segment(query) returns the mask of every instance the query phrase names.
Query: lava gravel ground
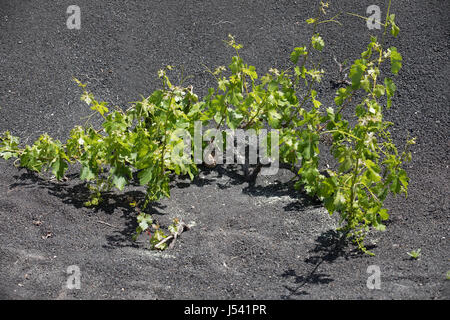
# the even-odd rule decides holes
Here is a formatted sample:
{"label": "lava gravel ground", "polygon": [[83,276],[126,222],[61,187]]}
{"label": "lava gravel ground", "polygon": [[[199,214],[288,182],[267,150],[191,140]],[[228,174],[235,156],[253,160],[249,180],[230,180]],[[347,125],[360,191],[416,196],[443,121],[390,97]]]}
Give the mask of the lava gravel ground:
{"label": "lava gravel ground", "polygon": [[[155,218],[165,228],[175,216],[197,224],[190,231],[183,233],[172,250],[157,252],[149,250],[148,236],[142,235],[133,243],[131,237],[136,227],[135,213],[128,205],[129,199],[142,195],[142,189],[132,186],[124,192],[110,195],[98,209],[89,209],[81,206],[88,192],[73,168],[69,173],[70,181],[57,183],[14,168],[11,161],[0,161],[0,298],[7,299],[450,299],[450,281],[445,279],[449,265],[449,73],[450,2],[434,0],[416,1],[394,1],[392,7],[401,30],[399,37],[388,41],[403,55],[403,68],[395,80],[398,88],[392,109],[386,111],[386,118],[393,123],[393,136],[399,145],[409,137],[418,138],[407,171],[411,179],[408,198],[389,198],[387,203],[391,216],[386,232],[369,234],[368,242],[374,257],[357,253],[350,244],[337,251],[330,250],[336,241],[336,217],[328,215],[320,204],[293,190],[289,183],[291,174],[281,169],[276,176],[258,178],[253,187],[244,181],[238,167],[219,167],[214,170],[204,170],[194,181],[178,180],[173,182],[172,197],[155,204],[151,209]],[[95,1],[79,0],[75,2],[81,9],[81,30],[68,30],[66,8],[74,1],[32,1],[0,0],[0,131],[9,130],[29,143],[45,131],[55,138],[66,139],[72,126],[82,123],[91,110],[79,100],[80,92],[71,77],[78,77],[99,99],[123,107],[158,88],[157,70],[169,64],[182,66],[200,97],[215,83],[203,66],[215,67],[228,64],[233,53],[222,41],[231,33],[243,44],[242,57],[262,74],[272,67],[281,69],[288,66],[290,53],[294,47],[306,44],[311,31],[304,21],[314,14],[313,1],[171,1]],[[339,79],[334,57],[340,61],[357,59],[372,35],[382,36],[380,30],[368,30],[364,20],[345,14],[340,19],[344,26],[333,23],[322,24],[320,30],[326,43],[322,63],[327,79]],[[329,17],[342,10],[365,15],[368,5],[378,4],[384,17],[387,1],[331,0]],[[372,264],[380,267],[382,288],[373,290],[367,288],[368,268]],[[81,272],[81,289],[67,289],[67,267],[77,265]],[[332,104],[336,89],[325,80],[317,90],[324,107]],[[422,253],[419,260],[410,259],[407,252],[419,248]]]}

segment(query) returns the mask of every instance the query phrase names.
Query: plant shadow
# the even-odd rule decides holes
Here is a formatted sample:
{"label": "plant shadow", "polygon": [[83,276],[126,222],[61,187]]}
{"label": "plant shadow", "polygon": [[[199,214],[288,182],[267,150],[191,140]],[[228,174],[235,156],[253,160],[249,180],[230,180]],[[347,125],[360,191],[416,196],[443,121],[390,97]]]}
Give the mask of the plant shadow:
{"label": "plant shadow", "polygon": [[[140,247],[135,241],[132,241],[132,237],[135,232],[138,225],[136,218],[138,210],[129,203],[133,202],[137,202],[145,198],[145,193],[140,190],[130,190],[121,193],[111,192],[102,192],[102,201],[96,206],[89,207],[92,213],[103,213],[107,215],[112,215],[118,211],[121,213],[125,221],[123,226],[119,229],[115,228],[114,234],[106,236],[109,248],[116,247]],[[84,203],[89,200],[91,192],[85,182],[74,182],[80,176],[77,174],[66,175],[70,182],[59,181],[59,182],[47,179],[27,170],[27,171],[13,177],[18,181],[10,185],[11,189],[18,187],[27,188],[43,188],[49,191],[49,194],[61,200],[62,203],[70,205],[78,209],[86,208]],[[163,209],[167,207],[158,202],[149,205],[145,208],[144,212],[153,216],[164,215]]]}
{"label": "plant shadow", "polygon": [[[202,177],[196,176],[191,183],[199,187],[213,184],[217,185],[219,189],[223,190],[228,189],[234,186],[239,186],[246,185],[242,190],[243,193],[251,197],[288,197],[296,201],[291,201],[282,208],[286,211],[304,211],[309,208],[315,208],[322,207],[322,202],[316,197],[309,196],[303,189],[298,190],[294,187],[295,183],[291,177],[286,177],[289,170],[279,168],[284,171],[268,178],[261,178],[258,181],[249,179],[241,165],[218,165],[214,168],[209,168],[205,166],[200,166]],[[187,188],[189,183],[183,182],[177,182],[176,187]],[[265,179],[271,183],[265,184],[261,182]],[[220,182],[226,178],[224,182]]]}
{"label": "plant shadow", "polygon": [[[238,165],[219,165],[214,168],[209,168],[205,166],[199,166],[200,174],[195,176],[192,181],[186,176],[171,176],[171,186],[182,189],[194,185],[200,187],[215,184],[220,189],[226,189],[234,186],[247,184],[241,191],[252,197],[281,197],[288,196],[296,201],[291,201],[282,208],[286,211],[303,211],[312,206],[317,207],[321,206],[320,201],[309,196],[304,192],[295,189],[292,181],[284,182],[281,176],[271,176],[271,183],[267,185],[254,183],[248,180],[242,167]],[[139,202],[145,198],[145,188],[138,185],[137,175],[134,174],[129,184],[130,190],[123,192],[103,192],[101,204],[89,208],[94,214],[99,212],[112,215],[119,210],[125,220],[125,225],[119,230],[115,230],[114,235],[107,236],[108,246],[113,247],[133,246],[137,248],[138,244],[131,239],[138,225],[136,220],[137,209],[129,204],[133,202]],[[59,199],[65,204],[70,205],[78,209],[86,208],[85,202],[89,200],[91,192],[88,187],[88,183],[79,181],[79,173],[66,174],[67,181],[55,181],[31,171],[27,170],[13,177],[18,181],[14,183],[9,188],[21,187],[26,188],[33,188],[37,187],[47,189],[51,195]],[[146,207],[145,212],[155,217],[163,214],[166,207],[159,202],[153,202]]]}
{"label": "plant shadow", "polygon": [[[339,258],[344,258],[345,260],[361,258],[364,257],[364,253],[353,247],[352,249],[351,242],[348,238],[346,233],[330,229],[324,232],[317,237],[315,241],[315,246],[307,252],[311,254],[303,261],[313,266],[310,272],[304,275],[298,275],[296,271],[291,269],[286,271],[281,274],[281,277],[286,278],[292,278],[294,283],[293,287],[285,285],[284,286],[289,293],[280,297],[282,300],[290,300],[296,297],[310,294],[304,289],[309,285],[313,285],[328,284],[334,281],[328,274],[318,272],[319,268],[324,262],[328,263],[332,263]],[[367,246],[368,251],[372,249],[376,246]]]}

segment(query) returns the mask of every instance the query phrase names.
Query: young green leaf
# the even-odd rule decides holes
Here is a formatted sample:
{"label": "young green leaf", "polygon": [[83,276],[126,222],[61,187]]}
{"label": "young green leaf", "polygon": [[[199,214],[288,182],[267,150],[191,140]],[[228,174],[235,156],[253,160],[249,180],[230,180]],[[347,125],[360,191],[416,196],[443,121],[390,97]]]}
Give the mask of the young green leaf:
{"label": "young green leaf", "polygon": [[291,61],[295,64],[297,64],[300,56],[303,56],[307,54],[306,47],[296,47],[293,52],[292,52],[290,57]]}
{"label": "young green leaf", "polygon": [[320,51],[322,51],[325,45],[323,38],[318,34],[315,34],[311,39],[313,47],[317,50]]}
{"label": "young green leaf", "polygon": [[349,76],[352,82],[352,89],[357,89],[360,87],[360,83],[363,75],[367,67],[366,64],[366,60],[364,59],[360,59],[355,61],[355,62],[351,67]]}
{"label": "young green leaf", "polygon": [[396,24],[395,21],[395,14],[391,14],[389,17],[389,19],[391,26],[391,34],[395,37],[397,37],[399,33],[400,29]]}
{"label": "young green leaf", "polygon": [[141,212],[137,217],[137,221],[141,232],[146,230],[152,225],[153,221],[151,215]]}
{"label": "young green leaf", "polygon": [[399,54],[397,50],[395,47],[391,47],[390,50],[391,67],[391,71],[393,74],[397,74],[401,68],[402,66],[402,57],[400,53]]}

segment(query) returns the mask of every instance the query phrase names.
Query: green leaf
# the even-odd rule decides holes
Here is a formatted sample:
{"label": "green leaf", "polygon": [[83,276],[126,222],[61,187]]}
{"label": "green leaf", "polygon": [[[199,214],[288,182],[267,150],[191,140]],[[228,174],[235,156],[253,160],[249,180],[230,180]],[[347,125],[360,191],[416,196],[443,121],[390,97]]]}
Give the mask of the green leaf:
{"label": "green leaf", "polygon": [[390,189],[394,194],[398,194],[401,190],[401,186],[399,178],[396,176],[394,178],[390,187]]}
{"label": "green leaf", "polygon": [[355,107],[355,112],[356,116],[360,118],[365,116],[366,114],[366,110],[363,103],[359,104]]}
{"label": "green leaf", "polygon": [[58,180],[59,180],[64,177],[64,174],[65,172],[68,168],[68,164],[64,161],[62,157],[58,157],[55,162],[51,165],[53,174],[54,174],[57,179]]}
{"label": "green leaf", "polygon": [[81,81],[74,77],[73,76],[73,81],[77,83],[79,87],[85,88],[86,86],[86,84],[81,83]]}
{"label": "green leaf", "polygon": [[377,114],[381,110],[380,105],[376,102],[378,101],[374,99],[372,100],[366,101],[366,102],[368,109],[369,113],[373,114]]}
{"label": "green leaf", "polygon": [[151,167],[144,169],[139,172],[138,175],[138,176],[140,180],[140,185],[145,185],[149,183],[149,181],[151,181],[153,173],[153,168]]}
{"label": "green leaf", "polygon": [[391,33],[394,37],[398,37],[397,36],[399,33],[400,29],[397,25],[393,24],[391,29]]}
{"label": "green leaf", "polygon": [[334,198],[335,197],[331,196],[324,199],[324,205],[328,212],[331,214],[335,211],[334,200]]}
{"label": "green leaf", "polygon": [[320,35],[319,34],[315,34],[311,39],[313,47],[317,50],[320,51],[322,51],[325,45],[324,41]]}
{"label": "green leaf", "polygon": [[341,106],[344,102],[351,94],[350,89],[348,88],[339,88],[337,92],[336,93],[337,95],[334,100],[336,105],[339,106]]}
{"label": "green leaf", "polygon": [[227,88],[228,84],[229,86],[229,81],[224,78],[218,81],[218,89],[223,90],[221,91],[226,92]]}
{"label": "green leaf", "polygon": [[312,101],[315,108],[318,109],[322,104],[320,101],[313,98]]}
{"label": "green leaf", "polygon": [[331,121],[334,121],[335,120],[335,116],[334,109],[330,107],[329,106],[326,110],[327,114],[327,118]]}
{"label": "green leaf", "polygon": [[240,69],[242,65],[242,61],[239,57],[235,56],[232,58],[232,62],[229,66],[229,67],[233,74],[237,74]]}
{"label": "green leaf", "polygon": [[363,75],[367,67],[366,66],[366,60],[362,59],[359,59],[355,61],[355,62],[351,67],[349,76],[352,82],[352,87],[353,89],[357,89],[360,87],[360,83]]}
{"label": "green leaf", "polygon": [[384,81],[385,86],[386,90],[387,100],[387,108],[390,108],[392,105],[392,98],[396,90],[396,86],[392,79],[388,78],[385,78]]}
{"label": "green leaf", "polygon": [[235,110],[231,108],[229,108],[227,114],[227,123],[231,130],[237,129],[242,121],[243,117],[243,115],[239,113]]}
{"label": "green leaf", "polygon": [[389,218],[389,214],[388,214],[386,209],[380,209],[378,212],[379,215],[383,221],[388,220]]}
{"label": "green leaf", "polygon": [[102,117],[105,113],[109,112],[109,109],[106,107],[108,103],[106,102],[103,102],[99,103],[94,103],[94,105],[90,108],[95,111],[96,111],[102,115]]}
{"label": "green leaf", "polygon": [[149,228],[149,227],[153,222],[153,220],[150,214],[146,214],[141,212],[137,217],[137,221],[141,232],[144,231]]}
{"label": "green leaf", "polygon": [[277,109],[273,108],[268,110],[268,124],[273,128],[277,128],[279,124],[279,120],[283,117],[275,110]]}
{"label": "green leaf", "polygon": [[353,165],[351,157],[348,155],[343,158],[341,164],[339,168],[339,171],[344,173],[349,171]]}
{"label": "green leaf", "polygon": [[395,21],[395,14],[391,14],[389,18],[391,25],[391,34],[395,37],[397,37],[399,33],[400,29],[396,24]]}
{"label": "green leaf", "polygon": [[274,91],[278,90],[279,86],[278,82],[274,81],[276,80],[271,80],[273,81],[269,82],[268,87],[267,87],[269,91]]}
{"label": "green leaf", "polygon": [[0,156],[4,158],[6,160],[10,159],[12,157],[18,155],[15,153],[10,152],[4,151],[6,152],[0,152]]}
{"label": "green leaf", "polygon": [[379,98],[383,95],[385,94],[385,87],[382,85],[381,84],[377,84],[375,88],[374,93],[377,98]]}
{"label": "green leaf", "polygon": [[217,111],[214,116],[213,118],[216,123],[218,124],[222,122],[222,118],[224,118],[224,116],[222,112],[218,111]]}
{"label": "green leaf", "polygon": [[400,169],[399,171],[398,178],[401,184],[403,185],[405,189],[407,189],[409,181],[409,178],[408,178],[405,170],[404,169]]}
{"label": "green leaf", "polygon": [[378,172],[379,172],[379,168],[377,164],[376,164],[372,161],[370,159],[366,159],[364,163],[365,163],[367,169],[369,174],[369,176],[368,178],[374,182],[379,182],[381,179],[381,177]]}
{"label": "green leaf", "polygon": [[127,179],[125,177],[121,176],[114,175],[113,178],[113,183],[117,189],[118,188],[119,190],[123,190],[125,185],[126,185]]}
{"label": "green leaf", "polygon": [[83,180],[89,181],[95,178],[96,175],[95,174],[87,164],[83,165],[80,174],[80,179]]}
{"label": "green leaf", "polygon": [[296,47],[293,52],[292,52],[290,57],[291,61],[295,64],[297,64],[300,56],[303,56],[307,54],[306,47]]}
{"label": "green leaf", "polygon": [[151,246],[152,244],[153,249],[158,249],[162,250],[166,249],[168,245],[165,243],[161,245],[157,248],[155,246],[161,241],[167,237],[161,229],[157,229],[150,240]]}
{"label": "green leaf", "polygon": [[304,160],[309,160],[317,154],[319,150],[318,149],[317,145],[319,140],[317,134],[308,130],[307,132],[306,130],[302,132],[302,139],[301,143],[302,149],[302,153]]}
{"label": "green leaf", "polygon": [[306,76],[306,71],[307,71],[305,66],[302,66],[302,69],[299,71],[301,71],[300,75],[304,80]]}
{"label": "green leaf", "polygon": [[378,223],[374,225],[375,229],[378,231],[382,232],[386,230],[386,226],[380,223]]}
{"label": "green leaf", "polygon": [[91,94],[87,92],[85,92],[81,95],[80,100],[85,102],[86,104],[90,105],[96,100],[94,100],[94,96]]}
{"label": "green leaf", "polygon": [[386,90],[386,93],[388,97],[392,97],[394,94],[396,90],[396,86],[392,79],[388,78],[385,78],[384,81],[385,86]]}
{"label": "green leaf", "polygon": [[233,91],[231,91],[228,97],[229,100],[228,100],[231,104],[235,106],[239,105],[239,93],[237,93]]}
{"label": "green leaf", "polygon": [[371,88],[371,84],[369,78],[370,77],[365,76],[365,78],[364,76],[360,82],[361,88],[365,90],[366,92],[370,92]]}
{"label": "green leaf", "polygon": [[247,74],[249,76],[254,80],[256,80],[258,77],[257,72],[256,74],[255,67],[253,66],[248,66],[248,68],[243,68],[243,73]]}
{"label": "green leaf", "polygon": [[402,57],[400,53],[398,53],[396,48],[395,47],[391,47],[390,49],[391,53],[390,55],[391,63],[391,72],[394,74],[398,74],[398,73],[402,66]]}
{"label": "green leaf", "polygon": [[344,194],[339,190],[338,190],[334,198],[334,200],[333,204],[335,208],[339,208],[345,205],[346,200]]}
{"label": "green leaf", "polygon": [[172,234],[174,234],[178,233],[180,225],[179,224],[178,220],[176,219],[174,219],[173,224],[171,224],[168,228],[169,232]]}
{"label": "green leaf", "polygon": [[117,131],[122,132],[126,130],[128,126],[127,120],[128,120],[122,113],[118,111],[114,111],[106,117],[106,121],[103,122],[102,126],[104,127],[106,132],[111,135],[114,131]]}
{"label": "green leaf", "polygon": [[113,184],[117,189],[122,190],[123,190],[128,180],[128,179],[131,175],[131,171],[129,167],[125,167],[124,165],[118,165],[117,167],[113,167],[111,171]]}

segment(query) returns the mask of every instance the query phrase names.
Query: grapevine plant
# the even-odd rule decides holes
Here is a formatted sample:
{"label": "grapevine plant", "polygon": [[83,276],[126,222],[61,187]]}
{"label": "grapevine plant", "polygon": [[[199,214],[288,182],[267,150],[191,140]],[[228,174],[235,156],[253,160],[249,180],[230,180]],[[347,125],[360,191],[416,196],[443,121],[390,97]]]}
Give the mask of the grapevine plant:
{"label": "grapevine plant", "polygon": [[[261,130],[267,127],[279,133],[279,161],[293,170],[297,178],[295,186],[320,199],[330,214],[337,212],[340,217],[341,230],[364,252],[371,254],[364,246],[364,237],[371,228],[385,230],[384,222],[390,217],[383,203],[389,194],[407,193],[408,177],[402,165],[412,157],[408,147],[414,143],[414,139],[407,141],[405,148],[400,152],[393,142],[389,130],[392,123],[383,120],[383,108],[391,108],[396,86],[392,78],[381,74],[383,64],[388,63],[392,74],[396,76],[402,65],[402,57],[395,47],[384,48],[385,38],[390,34],[396,38],[400,30],[395,22],[395,15],[390,13],[390,0],[385,23],[378,22],[384,27],[382,40],[372,36],[366,49],[351,65],[349,73],[350,83],[337,89],[334,107],[324,108],[315,89],[325,73],[311,58],[323,50],[325,43],[318,30],[321,23],[337,21],[338,15],[330,19],[324,19],[329,4],[321,2],[315,17],[307,20],[314,30],[307,46],[295,47],[290,57],[293,66],[283,71],[271,68],[265,76],[259,77],[254,66],[246,64],[240,55],[241,46],[230,34],[227,43],[235,52],[230,64],[209,71],[217,83],[201,101],[190,86],[172,85],[168,75],[172,65],[158,72],[163,85],[148,97],[135,102],[126,110],[117,107],[112,111],[106,102],[97,101],[94,95],[86,89],[86,85],[75,79],[83,91],[81,98],[104,122],[98,129],[89,121],[72,129],[65,144],[44,134],[31,145],[20,147],[19,139],[7,131],[0,136],[0,156],[5,159],[16,158],[16,165],[40,173],[49,169],[58,180],[63,179],[69,164],[77,163],[81,166],[80,179],[88,182],[91,195],[85,206],[98,206],[101,202],[103,193],[114,188],[121,190],[136,177],[146,189],[145,199],[133,204],[136,208],[138,225],[136,235],[154,228],[151,244],[154,249],[167,248],[167,236],[144,210],[150,203],[170,196],[169,182],[174,175],[187,175],[192,179],[200,171],[189,152],[190,160],[172,156],[185,148],[194,147],[179,136],[181,131],[194,135],[195,124],[212,125],[226,136],[227,129]],[[331,152],[337,163],[336,169],[319,170],[320,143],[326,138],[331,141]],[[178,235],[182,221],[175,219],[169,230],[173,237]],[[353,118],[344,119],[343,110],[353,107]],[[212,146],[214,139],[205,140],[202,147]],[[254,174],[263,166],[257,163]]]}

